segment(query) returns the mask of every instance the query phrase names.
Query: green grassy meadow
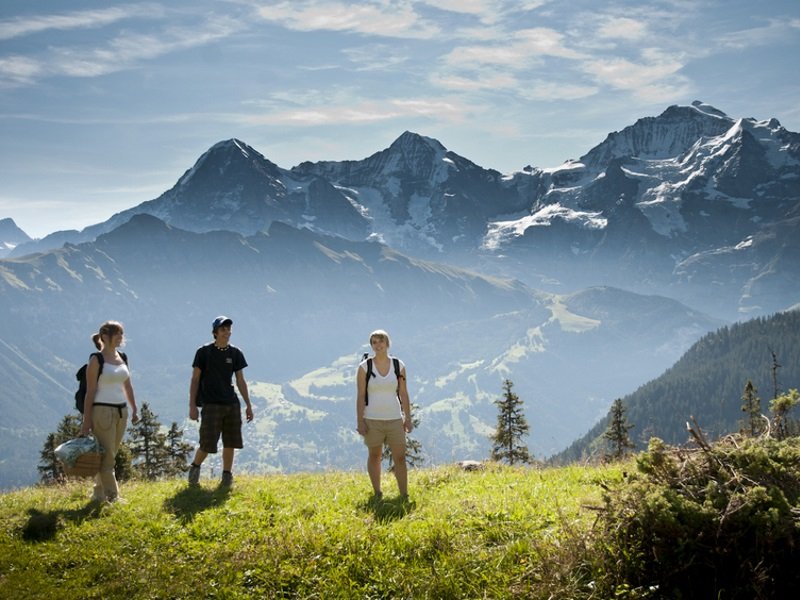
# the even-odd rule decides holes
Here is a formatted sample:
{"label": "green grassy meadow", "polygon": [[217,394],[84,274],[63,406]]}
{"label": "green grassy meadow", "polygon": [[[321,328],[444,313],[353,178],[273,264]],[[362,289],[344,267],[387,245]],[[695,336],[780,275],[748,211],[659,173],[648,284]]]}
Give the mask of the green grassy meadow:
{"label": "green grassy meadow", "polygon": [[61,486],[22,489],[0,495],[0,598],[101,599],[262,598],[495,598],[592,598],[591,570],[585,567],[591,530],[604,485],[622,479],[624,465],[536,469],[489,465],[480,471],[464,471],[454,466],[410,471],[410,503],[400,501],[392,475],[385,475],[383,501],[372,500],[367,473],[340,472],[282,475],[239,475],[232,490],[218,489],[216,481],[204,479],[199,488],[191,488],[182,480],[122,483],[123,503],[99,506],[89,503],[89,481],[73,481]]}

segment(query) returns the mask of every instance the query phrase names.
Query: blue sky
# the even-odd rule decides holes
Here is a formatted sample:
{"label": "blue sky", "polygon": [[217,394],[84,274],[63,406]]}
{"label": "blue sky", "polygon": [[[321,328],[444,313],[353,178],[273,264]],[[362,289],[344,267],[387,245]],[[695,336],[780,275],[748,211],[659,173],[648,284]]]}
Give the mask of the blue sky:
{"label": "blue sky", "polygon": [[551,167],[578,156],[638,118],[660,114],[668,105],[703,100],[733,117],[776,118],[788,129],[800,132],[800,78],[796,75],[800,46],[800,3],[796,0],[666,0],[653,2],[580,0],[450,0],[334,1],[182,0],[131,2],[64,0],[3,0],[0,4],[0,217],[12,217],[30,236],[41,237],[55,230],[84,227],[163,193],[214,143],[236,136],[287,169],[302,161],[361,159],[383,149],[407,129],[437,139],[449,149],[482,166],[509,173],[527,166]]}

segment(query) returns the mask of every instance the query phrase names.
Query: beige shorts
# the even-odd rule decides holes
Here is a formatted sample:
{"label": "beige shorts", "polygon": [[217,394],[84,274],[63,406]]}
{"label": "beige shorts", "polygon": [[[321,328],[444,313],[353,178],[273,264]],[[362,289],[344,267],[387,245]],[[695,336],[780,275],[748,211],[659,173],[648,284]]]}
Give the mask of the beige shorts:
{"label": "beige shorts", "polygon": [[406,440],[405,432],[402,419],[385,420],[365,419],[367,427],[367,432],[364,438],[365,445],[371,448],[387,444],[391,447],[401,445],[405,446]]}

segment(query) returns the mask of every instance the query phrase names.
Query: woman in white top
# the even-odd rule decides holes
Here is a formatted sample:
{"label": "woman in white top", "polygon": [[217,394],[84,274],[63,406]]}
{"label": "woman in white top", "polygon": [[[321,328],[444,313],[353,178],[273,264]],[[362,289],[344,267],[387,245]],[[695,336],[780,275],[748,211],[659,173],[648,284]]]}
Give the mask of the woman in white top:
{"label": "woman in white top", "polygon": [[[132,412],[132,423],[138,422],[137,408],[126,357],[118,351],[124,340],[124,331],[122,325],[115,321],[107,321],[100,327],[99,332],[93,335],[92,339],[99,352],[91,354],[88,364],[86,375],[87,386],[81,435],[86,435],[91,431],[104,449],[100,472],[96,477],[92,500],[114,502],[119,499],[119,491],[114,469],[116,456],[126,430],[129,404]],[[98,360],[97,354],[102,354],[103,364]]]}
{"label": "woman in white top", "polygon": [[[367,467],[374,493],[377,498],[381,497],[381,468],[383,445],[388,445],[392,456],[394,471],[401,497],[407,499],[406,433],[410,433],[413,427],[406,381],[405,365],[400,360],[389,356],[390,339],[388,333],[382,330],[376,330],[370,334],[369,342],[374,356],[361,362],[357,371],[357,431],[364,439],[369,451]],[[368,380],[367,374],[371,363],[371,372]],[[398,369],[395,373],[395,359]]]}

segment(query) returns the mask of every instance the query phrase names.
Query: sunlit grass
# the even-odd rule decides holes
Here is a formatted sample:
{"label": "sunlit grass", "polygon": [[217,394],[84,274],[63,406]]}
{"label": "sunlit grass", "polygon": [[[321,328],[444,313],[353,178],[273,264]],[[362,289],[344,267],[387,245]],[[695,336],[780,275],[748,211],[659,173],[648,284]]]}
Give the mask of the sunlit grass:
{"label": "sunlit grass", "polygon": [[563,586],[564,547],[580,542],[593,517],[582,505],[599,503],[600,481],[621,478],[619,467],[574,467],[543,470],[492,466],[468,473],[452,466],[410,472],[411,502],[401,501],[390,475],[386,477],[384,501],[374,502],[366,474],[342,472],[237,477],[233,490],[218,489],[214,481],[204,480],[199,488],[189,488],[183,480],[123,484],[125,504],[98,507],[88,503],[89,484],[80,481],[59,487],[26,489],[0,495],[0,528],[3,533],[0,560],[0,598],[479,598],[548,597],[557,586]]}

